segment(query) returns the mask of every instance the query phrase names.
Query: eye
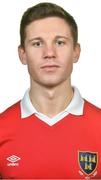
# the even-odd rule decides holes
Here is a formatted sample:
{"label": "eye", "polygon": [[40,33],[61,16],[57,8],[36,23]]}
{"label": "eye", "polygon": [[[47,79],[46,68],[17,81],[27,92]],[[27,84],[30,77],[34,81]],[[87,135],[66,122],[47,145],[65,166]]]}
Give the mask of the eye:
{"label": "eye", "polygon": [[58,46],[62,46],[66,43],[62,40],[57,40],[56,43]]}
{"label": "eye", "polygon": [[36,41],[38,42],[34,42],[31,44],[35,47],[41,47],[43,45],[42,41]]}

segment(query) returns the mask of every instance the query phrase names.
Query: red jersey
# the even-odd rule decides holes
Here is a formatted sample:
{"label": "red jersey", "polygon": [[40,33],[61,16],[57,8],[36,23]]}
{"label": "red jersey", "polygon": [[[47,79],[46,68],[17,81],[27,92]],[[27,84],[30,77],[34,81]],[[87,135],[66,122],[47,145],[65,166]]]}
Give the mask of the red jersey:
{"label": "red jersey", "polygon": [[101,141],[100,143],[101,135],[101,110],[93,105],[86,101],[84,103],[84,114],[79,116],[70,114],[63,118],[62,120],[51,126],[42,121],[37,117],[34,114],[26,118],[21,119],[20,101],[8,109],[0,115],[0,174],[2,178],[24,179],[84,179],[85,177],[89,177],[93,179],[101,179]]}

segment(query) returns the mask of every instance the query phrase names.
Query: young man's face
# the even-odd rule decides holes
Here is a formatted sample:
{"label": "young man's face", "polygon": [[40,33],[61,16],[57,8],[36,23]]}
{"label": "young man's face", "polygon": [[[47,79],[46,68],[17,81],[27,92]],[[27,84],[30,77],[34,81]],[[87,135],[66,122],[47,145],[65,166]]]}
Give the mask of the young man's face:
{"label": "young man's face", "polygon": [[21,60],[23,64],[27,64],[28,66],[28,70],[32,81],[33,81],[43,86],[51,87],[56,86],[70,79],[70,77],[72,70],[73,63],[77,61],[79,57],[80,49],[79,45],[77,44],[74,48],[73,40],[70,29],[69,25],[61,18],[57,17],[51,17],[35,21],[26,27],[25,50],[19,48],[19,55]]}

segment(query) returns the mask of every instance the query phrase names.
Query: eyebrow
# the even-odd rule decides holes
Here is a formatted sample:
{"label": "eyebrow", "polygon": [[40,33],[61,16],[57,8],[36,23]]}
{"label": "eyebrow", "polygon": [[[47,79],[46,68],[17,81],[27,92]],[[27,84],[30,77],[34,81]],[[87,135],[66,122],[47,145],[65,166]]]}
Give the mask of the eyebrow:
{"label": "eyebrow", "polygon": [[70,39],[72,37],[60,35],[57,35],[55,38],[55,39],[62,38],[66,39]]}
{"label": "eyebrow", "polygon": [[[54,38],[56,39],[63,38],[69,40],[67,39],[72,39],[70,37],[61,35],[58,35]],[[28,42],[31,42],[37,40],[43,40],[43,38],[39,36],[40,37],[35,37],[31,39],[28,40]]]}
{"label": "eyebrow", "polygon": [[36,38],[29,39],[28,42],[31,42],[35,40],[42,40],[42,37],[34,37]]}

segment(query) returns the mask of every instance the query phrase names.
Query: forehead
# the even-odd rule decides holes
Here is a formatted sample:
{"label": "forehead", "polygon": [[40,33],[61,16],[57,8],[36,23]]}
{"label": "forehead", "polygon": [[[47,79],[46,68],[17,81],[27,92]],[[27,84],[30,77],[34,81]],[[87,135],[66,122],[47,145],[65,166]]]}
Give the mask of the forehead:
{"label": "forehead", "polygon": [[39,19],[41,20],[36,20],[29,24],[26,28],[26,38],[32,38],[33,36],[37,36],[48,37],[46,36],[50,37],[48,36],[62,35],[71,36],[71,32],[69,24],[63,19],[58,17],[47,17],[49,18]]}

